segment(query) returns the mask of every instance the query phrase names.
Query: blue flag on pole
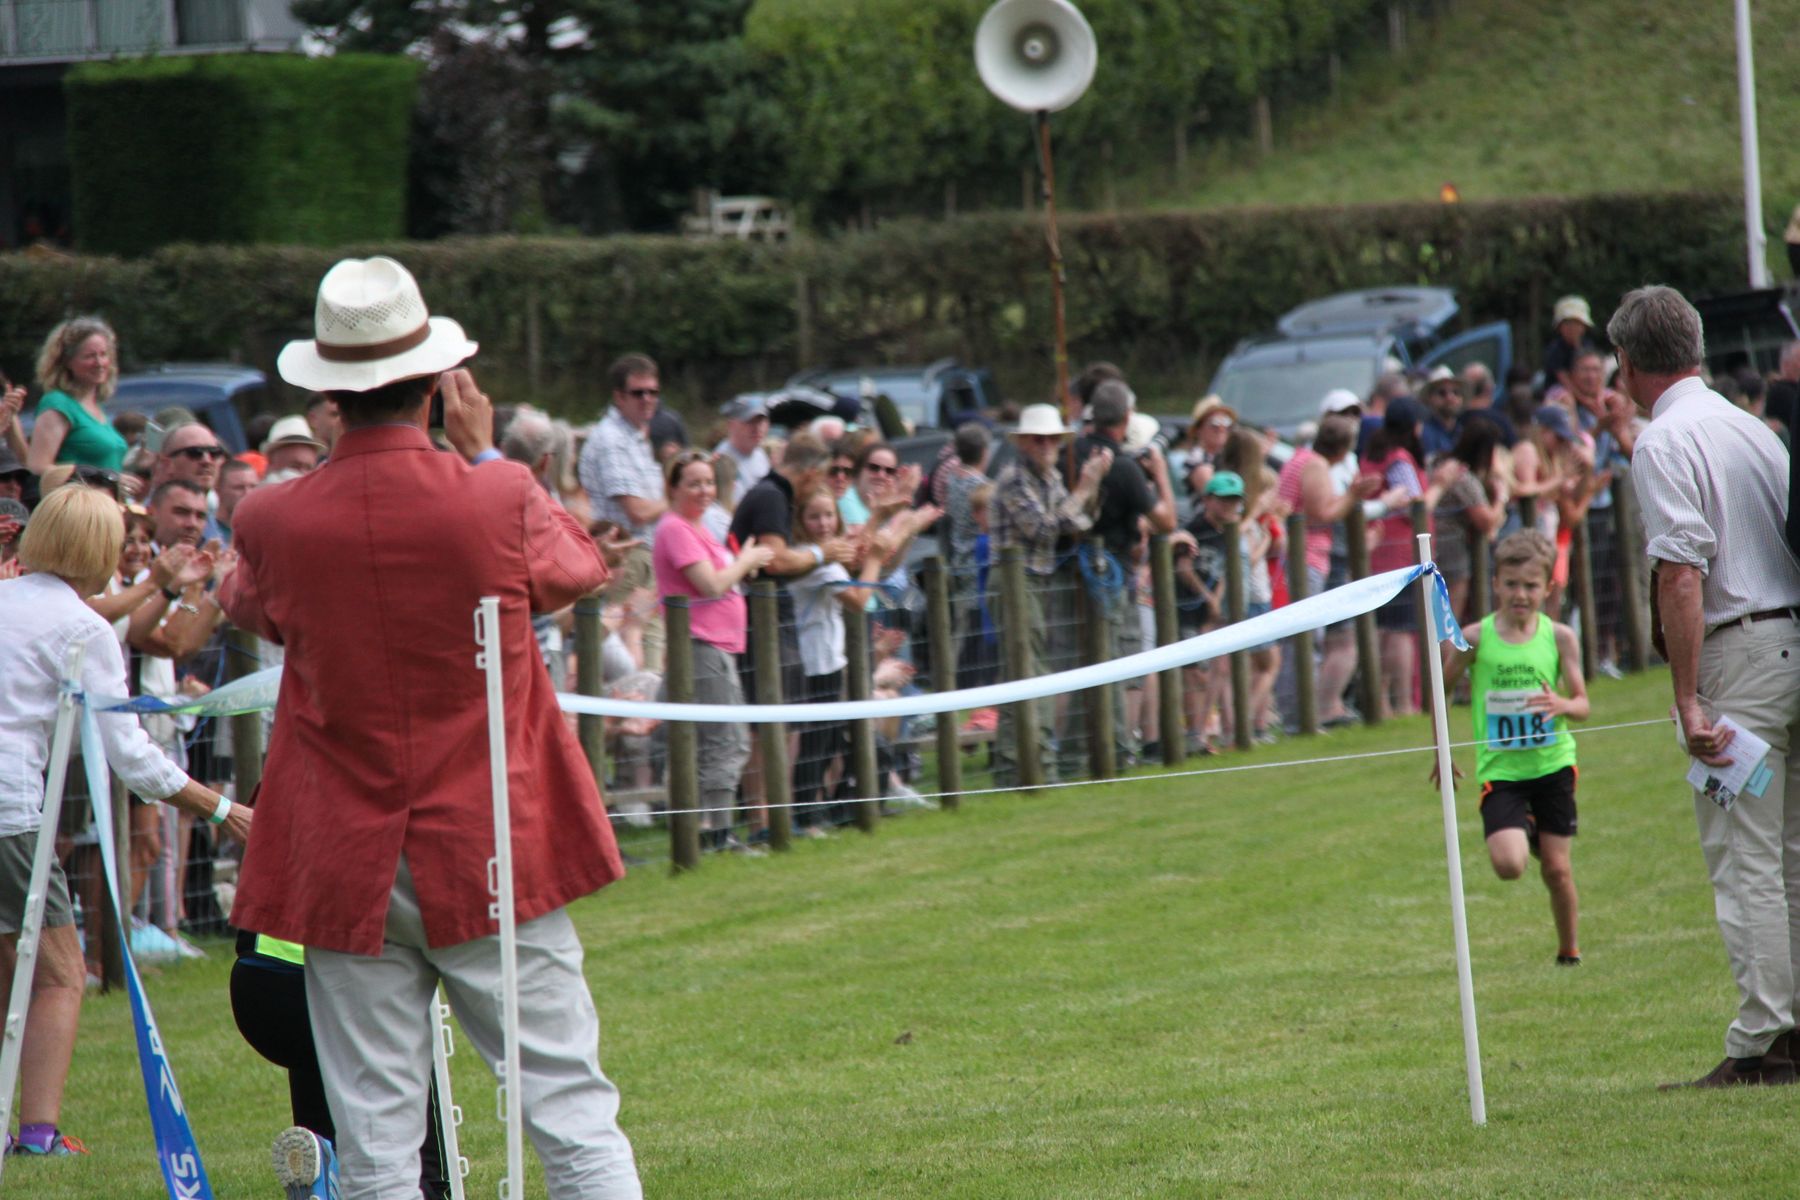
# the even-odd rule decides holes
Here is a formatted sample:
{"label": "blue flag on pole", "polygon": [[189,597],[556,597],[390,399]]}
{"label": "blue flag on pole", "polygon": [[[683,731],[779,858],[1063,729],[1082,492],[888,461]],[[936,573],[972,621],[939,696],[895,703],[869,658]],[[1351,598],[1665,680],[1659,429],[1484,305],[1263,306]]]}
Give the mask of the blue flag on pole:
{"label": "blue flag on pole", "polygon": [[[123,952],[137,1044],[157,1155],[170,1200],[214,1200],[176,1082],[128,945]],[[82,749],[109,890],[123,928],[130,928],[116,891],[117,879],[111,807],[107,800],[111,793],[106,757],[95,714],[84,704],[81,717]]]}

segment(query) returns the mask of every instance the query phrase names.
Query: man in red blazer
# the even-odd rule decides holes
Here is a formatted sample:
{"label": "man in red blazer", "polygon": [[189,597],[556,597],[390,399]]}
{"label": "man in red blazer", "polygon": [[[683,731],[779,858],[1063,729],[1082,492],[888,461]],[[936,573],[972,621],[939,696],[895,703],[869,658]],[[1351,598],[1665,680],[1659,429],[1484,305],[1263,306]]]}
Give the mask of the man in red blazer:
{"label": "man in red blazer", "polygon": [[[285,647],[285,665],[257,814],[232,917],[235,926],[303,944],[311,1021],[336,1132],[345,1200],[417,1194],[432,1032],[428,1007],[440,980],[465,1031],[490,1066],[501,1058],[500,956],[486,869],[494,850],[484,674],[476,668],[473,616],[479,597],[499,595],[519,952],[524,1118],[554,1199],[641,1197],[632,1151],[616,1120],[618,1093],[598,1066],[598,1019],[582,974],[582,950],[563,907],[622,875],[619,853],[589,767],[560,714],[531,630],[531,613],[559,609],[602,586],[608,571],[590,536],[517,464],[494,460],[491,407],[461,364],[477,350],[454,320],[429,316],[410,273],[391,258],[340,261],[320,283],[315,339],[288,344],[277,363],[284,380],[336,399],[345,430],[322,468],[240,502],[233,527],[241,564],[220,590],[231,621]],[[442,397],[445,430],[457,453],[438,452],[425,433],[433,397]]]}

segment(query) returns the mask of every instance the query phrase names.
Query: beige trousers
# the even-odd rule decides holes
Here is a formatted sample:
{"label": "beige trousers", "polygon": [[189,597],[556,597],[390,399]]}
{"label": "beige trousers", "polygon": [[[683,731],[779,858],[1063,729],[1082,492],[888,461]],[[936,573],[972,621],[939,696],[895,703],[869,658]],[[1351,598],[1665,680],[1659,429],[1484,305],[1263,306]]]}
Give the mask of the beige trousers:
{"label": "beige trousers", "polygon": [[1795,1025],[1797,972],[1800,955],[1800,754],[1791,754],[1800,725],[1800,626],[1788,618],[1724,626],[1708,637],[1702,645],[1698,683],[1702,703],[1710,716],[1727,716],[1769,742],[1772,779],[1762,796],[1741,795],[1728,812],[1697,791],[1694,800],[1700,841],[1714,891],[1716,916],[1739,992],[1739,1007],[1725,1037],[1725,1053],[1732,1057],[1760,1056],[1779,1033]]}

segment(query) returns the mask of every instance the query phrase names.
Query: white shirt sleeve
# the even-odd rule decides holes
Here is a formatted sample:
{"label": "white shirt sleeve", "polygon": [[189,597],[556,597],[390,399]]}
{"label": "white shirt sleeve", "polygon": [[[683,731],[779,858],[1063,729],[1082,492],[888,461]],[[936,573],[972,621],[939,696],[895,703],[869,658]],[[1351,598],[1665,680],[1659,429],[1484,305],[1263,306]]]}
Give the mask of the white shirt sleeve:
{"label": "white shirt sleeve", "polygon": [[[135,714],[121,712],[103,712],[96,715],[109,766],[137,794],[147,799],[164,799],[180,790],[189,781],[186,773],[165,757],[142,729]],[[104,632],[90,638],[82,669],[84,692],[97,696],[122,696],[128,694],[123,655],[108,626]]]}
{"label": "white shirt sleeve", "polygon": [[1695,467],[1660,443],[1641,447],[1632,460],[1631,475],[1641,500],[1641,511],[1647,539],[1646,550],[1648,558],[1693,567],[1706,576],[1718,549],[1718,537],[1704,511]]}

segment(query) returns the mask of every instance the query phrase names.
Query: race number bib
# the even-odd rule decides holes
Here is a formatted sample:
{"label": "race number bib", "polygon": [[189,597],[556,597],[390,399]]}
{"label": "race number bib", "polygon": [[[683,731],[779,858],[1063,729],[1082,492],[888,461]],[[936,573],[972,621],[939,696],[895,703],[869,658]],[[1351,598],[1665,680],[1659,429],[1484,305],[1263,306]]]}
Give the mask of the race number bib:
{"label": "race number bib", "polygon": [[1551,745],[1555,737],[1553,718],[1548,714],[1528,710],[1527,704],[1531,697],[1542,694],[1532,689],[1488,691],[1485,702],[1487,746],[1492,751],[1518,751],[1542,749]]}

